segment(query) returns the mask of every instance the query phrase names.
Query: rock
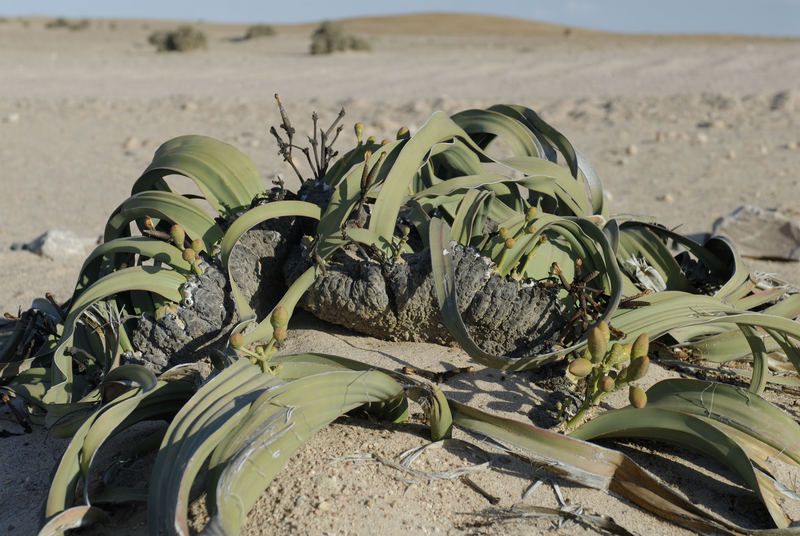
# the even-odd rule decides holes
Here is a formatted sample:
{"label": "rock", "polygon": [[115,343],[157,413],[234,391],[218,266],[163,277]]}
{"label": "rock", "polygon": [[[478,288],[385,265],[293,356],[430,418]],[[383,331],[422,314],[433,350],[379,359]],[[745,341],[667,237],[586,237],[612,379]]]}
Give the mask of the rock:
{"label": "rock", "polygon": [[700,144],[704,144],[708,143],[709,139],[708,135],[704,133],[700,132],[695,135],[695,141]]}
{"label": "rock", "polygon": [[638,147],[634,144],[630,144],[626,149],[626,153],[630,156],[636,156],[638,153]]}
{"label": "rock", "polygon": [[4,121],[10,123],[15,123],[19,122],[20,118],[20,114],[18,113],[12,113],[10,114],[4,118]]}
{"label": "rock", "polygon": [[192,101],[188,101],[181,105],[182,110],[190,112],[196,111],[198,109],[198,105],[194,102]]}
{"label": "rock", "polygon": [[662,131],[658,131],[655,136],[655,140],[657,143],[661,143],[665,141],[666,140],[666,136]]}
{"label": "rock", "polygon": [[760,148],[760,153],[761,155],[765,155],[769,154],[769,149],[767,146],[763,145],[761,145]]}
{"label": "rock", "polygon": [[668,203],[673,203],[675,199],[673,195],[669,193],[657,195],[656,200]]}
{"label": "rock", "polygon": [[97,244],[97,239],[84,237],[81,237],[70,231],[62,229],[50,229],[38,237],[28,244],[23,244],[21,248],[54,260],[77,256],[85,256],[93,246]]}
{"label": "rock", "polygon": [[800,145],[797,141],[790,141],[792,142],[788,142],[785,146],[786,149],[791,150],[797,150]]}
{"label": "rock", "polygon": [[726,156],[727,158],[727,159],[731,160],[736,158],[736,152],[733,150],[729,150]]}
{"label": "rock", "polygon": [[777,211],[763,209],[759,207],[748,205],[743,205],[728,215],[718,219],[713,226],[713,234],[718,234],[726,236],[733,240],[737,247],[740,254],[744,256],[780,260],[800,260],[800,224]]}

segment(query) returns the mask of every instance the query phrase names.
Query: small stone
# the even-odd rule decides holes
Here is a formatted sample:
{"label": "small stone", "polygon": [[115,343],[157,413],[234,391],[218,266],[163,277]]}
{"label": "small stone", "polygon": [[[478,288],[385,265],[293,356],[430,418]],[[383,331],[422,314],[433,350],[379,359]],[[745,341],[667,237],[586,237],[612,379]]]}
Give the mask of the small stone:
{"label": "small stone", "polygon": [[722,129],[726,127],[726,123],[722,120],[720,119],[717,119],[713,120],[708,124],[710,128],[718,129]]}
{"label": "small stone", "polygon": [[765,155],[769,154],[769,150],[767,146],[763,145],[761,145],[760,148],[760,153],[761,155]]}
{"label": "small stone", "polygon": [[196,111],[198,109],[198,105],[194,102],[193,101],[190,101],[186,102],[181,106],[182,110],[190,112]]}
{"label": "small stone", "polygon": [[671,193],[667,193],[665,194],[657,195],[656,200],[668,203],[673,203],[675,199],[673,195]]}
{"label": "small stone", "polygon": [[799,145],[797,141],[793,141],[789,142],[785,145],[786,149],[791,150],[797,150]]}
{"label": "small stone", "polygon": [[700,144],[704,144],[708,143],[709,139],[708,135],[704,133],[700,132],[695,135],[695,141]]}
{"label": "small stone", "polygon": [[793,109],[798,99],[796,92],[790,91],[782,91],[773,95],[770,101],[770,110],[788,110]]}
{"label": "small stone", "polygon": [[714,223],[712,234],[720,234],[726,236],[734,241],[740,254],[751,257],[760,258],[792,260],[800,260],[800,224],[780,212],[773,210],[767,210],[751,205],[743,205],[728,215],[720,218]]}
{"label": "small stone", "polygon": [[86,255],[89,249],[97,243],[97,239],[81,237],[70,231],[61,229],[50,229],[29,243],[22,246],[21,248],[54,260],[70,257],[78,256],[82,257]]}
{"label": "small stone", "polygon": [[736,157],[736,152],[733,150],[729,150],[726,156],[729,160],[735,159]]}
{"label": "small stone", "polygon": [[630,156],[636,156],[638,153],[638,147],[634,144],[630,144],[626,149],[626,153]]}
{"label": "small stone", "polygon": [[123,149],[129,151],[133,151],[138,149],[142,147],[142,143],[140,139],[135,136],[129,136],[123,144]]}
{"label": "small stone", "polygon": [[628,161],[626,158],[620,158],[616,160],[616,164],[620,166],[624,166],[627,165]]}
{"label": "small stone", "polygon": [[5,122],[11,123],[15,123],[19,122],[20,118],[20,114],[15,112],[10,114],[5,118]]}
{"label": "small stone", "polygon": [[656,133],[655,140],[657,143],[661,143],[665,141],[666,140],[666,136],[663,132],[659,131]]}
{"label": "small stone", "polygon": [[323,500],[317,506],[318,510],[323,511],[329,511],[332,509],[332,505],[329,501],[325,501]]}

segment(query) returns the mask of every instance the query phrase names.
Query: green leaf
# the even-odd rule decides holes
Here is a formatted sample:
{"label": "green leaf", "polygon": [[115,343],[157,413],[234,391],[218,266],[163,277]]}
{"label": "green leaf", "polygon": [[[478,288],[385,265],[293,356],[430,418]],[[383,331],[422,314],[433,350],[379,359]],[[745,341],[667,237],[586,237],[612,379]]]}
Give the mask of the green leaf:
{"label": "green leaf", "polygon": [[104,237],[104,242],[108,242],[116,238],[130,236],[129,226],[131,222],[146,216],[153,218],[162,219],[181,225],[185,230],[187,236],[193,239],[202,239],[206,251],[211,252],[215,244],[220,241],[223,235],[222,231],[208,214],[196,203],[183,196],[170,192],[148,190],[133,195],[125,201],[113,212],[106,225]]}
{"label": "green leaf", "polygon": [[[126,380],[138,386],[138,388],[127,392],[96,410],[77,430],[64,453],[53,477],[45,508],[45,515],[49,517],[65,510],[73,504],[77,485],[81,479],[88,483],[88,472],[92,461],[101,444],[115,431],[120,424],[136,407],[141,399],[156,388],[156,379],[152,372],[138,365],[124,365],[110,372],[107,377],[108,381]],[[89,505],[88,486],[84,486],[84,502]]]}
{"label": "green leaf", "polygon": [[338,417],[364,404],[387,403],[393,407],[393,415],[406,415],[405,397],[402,387],[385,374],[377,371],[335,371],[307,376],[265,391],[251,406],[250,410],[236,430],[220,443],[209,462],[209,470],[212,475],[220,464],[226,465],[215,484],[216,511],[207,530],[221,534],[236,535],[251,508],[272,479],[296,450],[311,436]]}
{"label": "green leaf", "polygon": [[72,383],[72,369],[71,360],[64,351],[71,346],[77,321],[87,309],[99,301],[122,292],[134,290],[145,290],[156,293],[178,303],[181,299],[180,286],[187,281],[184,276],[174,271],[156,267],[137,266],[119,270],[103,277],[94,283],[75,299],[64,322],[63,333],[53,356],[53,366],[51,367],[52,385],[43,399],[48,403],[67,403],[73,398]]}
{"label": "green leaf", "polygon": [[252,160],[233,146],[210,137],[194,135],[173,138],[160,146],[150,164],[133,185],[132,194],[150,190],[160,190],[173,191],[163,177],[174,174],[179,174],[190,178],[198,185],[207,200],[216,211],[226,219],[232,219],[239,212],[248,207],[255,197],[265,192],[256,168]]}
{"label": "green leaf", "polygon": [[301,201],[279,201],[252,208],[234,220],[223,236],[220,243],[220,255],[222,263],[232,287],[232,293],[241,319],[254,319],[255,315],[247,300],[231,275],[229,264],[230,256],[234,247],[243,234],[259,224],[270,219],[290,216],[305,217],[319,220],[322,210],[316,205]]}
{"label": "green leaf", "polygon": [[251,404],[263,390],[281,382],[273,377],[261,373],[260,368],[243,359],[235,362],[209,381],[184,405],[171,422],[163,440],[153,468],[148,495],[148,531],[153,534],[189,534],[187,515],[190,488],[207,457],[221,440],[226,437],[246,415]]}

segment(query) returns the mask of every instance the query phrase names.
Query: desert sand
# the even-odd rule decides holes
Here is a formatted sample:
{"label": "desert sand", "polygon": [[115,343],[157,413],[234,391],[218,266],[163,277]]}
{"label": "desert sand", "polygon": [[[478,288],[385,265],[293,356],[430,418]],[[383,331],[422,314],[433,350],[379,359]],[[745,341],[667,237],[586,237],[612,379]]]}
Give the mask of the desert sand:
{"label": "desert sand", "polygon": [[[207,51],[156,54],[146,38],[153,30],[176,27],[177,22],[93,20],[86,30],[46,29],[44,18],[0,22],[0,216],[0,311],[17,312],[48,291],[61,301],[70,295],[83,259],[80,255],[49,259],[18,248],[51,228],[66,229],[90,241],[101,235],[107,217],[124,198],[160,143],[180,134],[205,134],[233,144],[253,158],[266,184],[279,174],[294,188],[298,181],[282,163],[267,129],[280,121],[272,96],[279,92],[299,130],[310,130],[310,113],[315,109],[328,122],[344,105],[347,125],[362,120],[369,134],[391,138],[403,124],[414,132],[435,109],[451,112],[498,103],[520,103],[538,111],[590,159],[605,185],[612,213],[644,214],[684,233],[709,233],[715,219],[746,203],[798,217],[800,208],[800,40],[720,36],[622,36],[513,20],[447,14],[344,21],[345,28],[368,39],[373,51],[320,57],[307,54],[312,25],[278,27],[275,37],[242,41],[246,25],[197,24],[210,38]],[[502,519],[501,512],[517,503],[558,507],[555,487],[543,484],[522,499],[526,488],[548,474],[502,455],[492,455],[492,468],[472,478],[500,501],[496,506],[459,480],[413,481],[389,467],[346,459],[358,453],[377,453],[388,458],[427,442],[421,425],[379,426],[360,419],[343,419],[321,432],[290,461],[250,514],[246,534],[532,534],[552,527],[550,520]],[[645,467],[704,507],[743,525],[765,528],[769,520],[759,503],[734,477],[712,461],[653,442],[620,447]],[[31,434],[0,438],[3,499],[0,503],[0,530],[15,535],[35,534],[51,471],[66,443],[37,429]],[[469,364],[469,358],[456,348],[417,343],[392,343],[361,336],[298,314],[291,326],[287,351],[312,350],[337,353],[393,369],[406,365],[435,369]],[[441,386],[458,400],[530,423],[529,413],[547,396],[527,375],[484,370]],[[689,534],[613,496],[554,479],[567,502],[610,517],[636,534]],[[438,470],[482,461],[449,447],[429,451],[418,464],[421,469]],[[133,506],[114,510],[115,534],[143,534],[145,508]],[[752,267],[800,283],[799,264],[748,260]],[[570,522],[555,531],[566,534],[594,533],[593,529]],[[657,368],[647,382],[677,373]],[[0,429],[13,429],[11,417],[3,410]],[[347,148],[354,138],[347,128],[338,147]],[[795,400],[780,398],[785,408],[796,411]],[[146,467],[130,478],[136,482],[147,474]],[[202,525],[202,510],[195,506],[196,524]],[[608,403],[624,404],[623,396]]]}

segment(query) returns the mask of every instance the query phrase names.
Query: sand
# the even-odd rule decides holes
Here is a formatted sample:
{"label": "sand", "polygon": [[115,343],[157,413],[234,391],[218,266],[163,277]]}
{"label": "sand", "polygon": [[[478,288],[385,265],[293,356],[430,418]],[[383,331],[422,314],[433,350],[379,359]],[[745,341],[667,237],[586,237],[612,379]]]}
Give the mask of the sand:
{"label": "sand", "polygon": [[[378,138],[391,137],[404,124],[414,132],[435,109],[449,112],[501,103],[521,103],[540,112],[591,160],[606,188],[612,212],[650,216],[685,233],[709,232],[715,219],[746,203],[796,216],[800,198],[800,40],[715,36],[621,36],[525,22],[461,16],[431,16],[347,21],[346,27],[369,39],[373,52],[314,57],[307,54],[311,26],[278,27],[278,36],[242,42],[245,26],[198,24],[209,37],[208,51],[156,54],[146,40],[153,30],[177,25],[166,21],[92,21],[87,30],[46,29],[44,18],[0,22],[0,174],[4,195],[0,196],[0,310],[15,313],[49,290],[60,300],[69,297],[83,258],[77,255],[53,260],[17,249],[51,228],[66,229],[90,240],[101,235],[107,216],[122,201],[160,143],[180,134],[205,134],[236,145],[254,160],[266,184],[279,173],[291,187],[298,182],[281,162],[267,128],[280,121],[271,95],[278,91],[301,132],[314,109],[327,121],[344,105],[347,125],[359,120]],[[495,507],[459,480],[408,485],[390,468],[336,459],[364,451],[390,456],[426,442],[421,426],[379,427],[359,419],[345,419],[324,430],[292,459],[251,513],[246,534],[466,534],[529,533],[549,527],[549,521],[505,520],[480,515]],[[702,505],[739,523],[767,527],[766,517],[755,499],[714,463],[659,444],[626,447],[643,465]],[[14,535],[33,534],[51,470],[65,444],[37,430],[33,434],[3,438],[2,484],[7,491],[0,505],[0,529]],[[359,336],[300,315],[291,327],[288,349],[339,353],[396,369],[405,364],[438,369],[470,363],[459,349],[425,344],[397,344]],[[443,387],[459,399],[524,421],[542,395],[527,376],[484,371]],[[546,475],[500,456],[494,459],[493,470],[473,477],[507,508],[516,503],[556,506],[554,489],[544,484],[522,501],[522,494],[533,481]],[[642,534],[688,534],[624,501],[559,481],[564,497],[592,512],[608,514],[629,530]],[[429,469],[474,462],[449,449],[432,451],[422,463]],[[798,263],[750,261],[753,267],[800,283]],[[117,511],[115,518],[131,534],[142,533],[143,507]],[[593,530],[571,523],[561,533],[582,534]],[[723,477],[703,476],[699,487],[696,474],[722,471]],[[691,470],[680,469],[675,460],[690,459]],[[354,141],[346,129],[341,149]],[[656,371],[649,381],[675,372]],[[2,428],[12,426],[4,411]]]}

